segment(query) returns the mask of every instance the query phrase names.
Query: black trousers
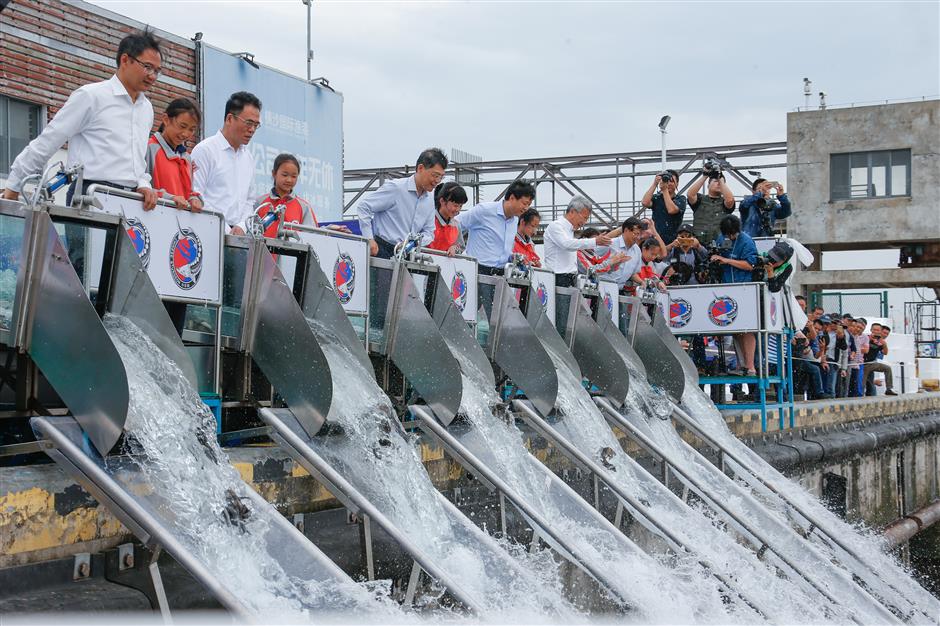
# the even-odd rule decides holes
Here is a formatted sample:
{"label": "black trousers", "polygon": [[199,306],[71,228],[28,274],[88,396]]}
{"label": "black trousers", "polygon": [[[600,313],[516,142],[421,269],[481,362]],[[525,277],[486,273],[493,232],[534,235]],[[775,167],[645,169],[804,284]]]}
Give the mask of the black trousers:
{"label": "black trousers", "polygon": [[373,236],[373,238],[376,242],[378,246],[378,251],[376,255],[377,258],[390,259],[395,255],[395,246],[398,244],[393,243],[378,236]]}
{"label": "black trousers", "polygon": [[504,267],[494,267],[482,265],[478,265],[478,273],[482,275],[495,276],[502,276],[504,273]]}
{"label": "black trousers", "polygon": [[556,287],[575,287],[577,283],[578,273],[557,273],[555,276],[555,283]]}

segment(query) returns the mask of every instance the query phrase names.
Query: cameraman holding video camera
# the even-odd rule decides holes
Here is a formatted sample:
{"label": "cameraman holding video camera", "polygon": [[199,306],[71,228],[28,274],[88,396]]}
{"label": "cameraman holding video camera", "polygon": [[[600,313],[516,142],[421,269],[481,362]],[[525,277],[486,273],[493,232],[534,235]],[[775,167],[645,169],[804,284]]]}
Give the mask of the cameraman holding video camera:
{"label": "cameraman holding video camera", "polygon": [[665,244],[671,243],[676,237],[678,229],[682,223],[684,214],[688,203],[685,196],[677,194],[679,175],[675,170],[669,169],[656,176],[652,184],[643,197],[641,203],[643,207],[652,209],[652,216],[655,227]]}
{"label": "cameraman holding video camera", "polygon": [[743,231],[752,237],[768,237],[773,235],[773,225],[775,221],[786,218],[791,215],[791,204],[780,182],[757,178],[752,185],[753,195],[744,198],[739,205],[739,209]]}
{"label": "cameraman holding video camera", "polygon": [[[711,244],[719,234],[719,224],[726,214],[732,212],[736,206],[733,193],[728,185],[717,161],[713,159],[707,159],[704,164],[700,176],[693,182],[688,191],[688,203],[694,214],[693,221],[693,233],[706,245]],[[706,193],[701,194],[702,187],[706,185]]]}

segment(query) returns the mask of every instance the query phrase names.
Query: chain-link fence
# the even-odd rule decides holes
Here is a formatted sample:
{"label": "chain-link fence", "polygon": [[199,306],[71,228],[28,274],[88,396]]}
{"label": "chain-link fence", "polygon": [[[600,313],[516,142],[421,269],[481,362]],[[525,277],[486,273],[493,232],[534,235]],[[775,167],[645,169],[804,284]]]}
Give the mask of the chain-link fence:
{"label": "chain-link fence", "polygon": [[888,298],[887,291],[871,292],[861,292],[848,291],[844,292],[811,292],[810,307],[821,306],[826,313],[848,313],[855,317],[888,317]]}

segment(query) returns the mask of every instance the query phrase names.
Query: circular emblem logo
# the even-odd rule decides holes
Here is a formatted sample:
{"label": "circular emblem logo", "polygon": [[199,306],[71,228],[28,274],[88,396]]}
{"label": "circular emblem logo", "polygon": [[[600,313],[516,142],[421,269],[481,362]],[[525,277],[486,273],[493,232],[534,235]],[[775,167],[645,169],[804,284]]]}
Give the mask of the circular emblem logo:
{"label": "circular emblem logo", "polygon": [[348,303],[351,299],[355,289],[356,268],[350,255],[340,251],[335,261],[333,271],[333,286],[339,300],[344,304]]}
{"label": "circular emblem logo", "polygon": [[462,272],[456,271],[451,284],[451,294],[456,307],[463,313],[467,303],[467,280]]}
{"label": "circular emblem logo", "polygon": [[169,257],[171,274],[175,282],[180,289],[189,290],[195,287],[198,282],[202,267],[203,251],[201,242],[198,236],[191,228],[181,228],[174,236],[170,244]]}
{"label": "circular emblem logo", "polygon": [[151,247],[149,232],[143,223],[138,218],[128,218],[126,221],[126,231],[132,242],[144,269],[148,268],[150,259]]}
{"label": "circular emblem logo", "polygon": [[738,311],[738,306],[736,302],[733,298],[726,296],[718,296],[710,303],[708,311],[708,317],[716,326],[723,327],[730,325],[736,318]]}
{"label": "circular emblem logo", "polygon": [[543,307],[547,307],[548,303],[548,291],[545,283],[539,282],[536,289],[536,296],[539,302]]}
{"label": "circular emblem logo", "polygon": [[669,310],[669,323],[671,328],[681,328],[687,325],[691,318],[692,312],[692,305],[686,300],[681,298],[671,299]]}
{"label": "circular emblem logo", "polygon": [[612,314],[613,310],[613,301],[609,293],[605,293],[603,297],[603,302],[608,312]]}

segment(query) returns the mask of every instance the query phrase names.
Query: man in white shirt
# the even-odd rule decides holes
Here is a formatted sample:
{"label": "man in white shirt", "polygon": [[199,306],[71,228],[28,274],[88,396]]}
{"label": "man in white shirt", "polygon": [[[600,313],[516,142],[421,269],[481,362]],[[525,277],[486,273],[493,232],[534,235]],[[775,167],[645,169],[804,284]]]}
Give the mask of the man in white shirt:
{"label": "man in white shirt", "polygon": [[434,190],[443,177],[449,160],[439,148],[428,148],[421,153],[416,162],[416,173],[410,177],[386,181],[381,187],[364,198],[357,207],[362,237],[369,239],[370,255],[388,259],[394,256],[396,246],[407,239],[412,234],[421,234],[421,246],[429,245],[434,239],[434,222],[436,210],[433,195]]}
{"label": "man in white shirt", "polygon": [[632,278],[640,269],[643,264],[642,253],[638,243],[644,231],[648,230],[648,224],[638,218],[631,216],[625,220],[621,228],[621,234],[614,239],[609,246],[614,253],[623,252],[627,257],[620,266],[609,273],[608,277],[616,281],[620,288],[633,285]]}
{"label": "man in white shirt", "polygon": [[591,211],[591,202],[583,196],[577,194],[569,202],[564,216],[548,225],[544,233],[545,267],[555,272],[556,287],[570,287],[576,284],[578,270],[577,255],[578,250],[611,245],[611,239],[606,233],[591,239],[575,239],[574,231],[581,228],[589,219]]}
{"label": "man in white shirt", "polygon": [[[67,168],[79,164],[84,165],[82,196],[91,184],[101,184],[142,193],[145,210],[155,206],[157,196],[152,188],[145,157],[154,118],[153,108],[145,93],[152,88],[162,70],[159,43],[150,32],[144,31],[125,36],[119,44],[116,56],[117,73],[106,81],[85,85],[73,92],[59,111],[43,130],[17,157],[11,167],[6,189],[1,193],[4,199],[17,200],[27,177],[42,173],[48,161],[61,146],[68,142]],[[66,235],[70,259],[80,278],[84,272],[85,227],[66,225]],[[75,189],[74,182],[67,193],[67,202],[71,204]]]}
{"label": "man in white shirt", "polygon": [[520,216],[526,211],[534,199],[535,191],[533,184],[523,180],[517,180],[510,184],[501,200],[479,203],[456,218],[462,232],[467,233],[467,243],[464,255],[477,258],[479,274],[502,275],[505,267],[511,258]]}
{"label": "man in white shirt", "polygon": [[252,184],[255,173],[254,157],[247,146],[260,125],[261,101],[254,95],[248,92],[236,92],[231,95],[225,105],[223,126],[216,134],[205,139],[195,146],[192,152],[193,172],[193,189],[201,194],[206,208],[221,213],[232,234],[244,236],[247,218],[253,213],[255,197],[252,192]]}

